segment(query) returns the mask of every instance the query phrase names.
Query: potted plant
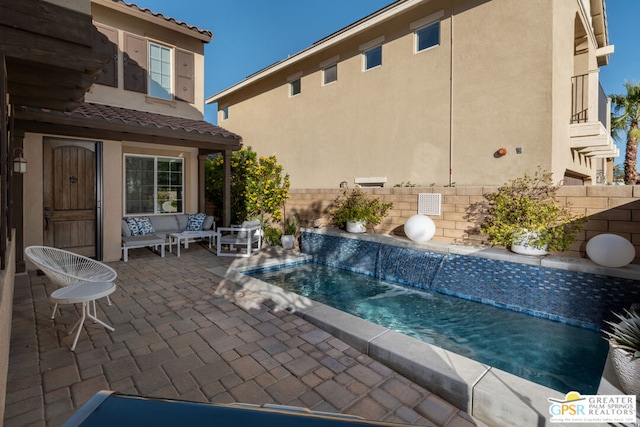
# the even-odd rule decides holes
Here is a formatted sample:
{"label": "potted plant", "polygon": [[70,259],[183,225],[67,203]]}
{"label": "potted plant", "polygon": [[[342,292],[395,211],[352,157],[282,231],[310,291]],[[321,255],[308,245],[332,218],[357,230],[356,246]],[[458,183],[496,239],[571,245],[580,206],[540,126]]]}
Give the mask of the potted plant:
{"label": "potted plant", "polygon": [[284,249],[293,249],[295,242],[296,235],[298,230],[299,220],[299,216],[296,214],[293,219],[285,218],[284,225],[284,233],[281,238],[281,243]]}
{"label": "potted plant", "polygon": [[510,247],[512,251],[529,255],[542,255],[552,251],[566,251],[575,240],[578,232],[582,229],[588,217],[573,212],[557,203],[556,194],[558,187],[552,184],[551,173],[538,170],[533,176],[526,174],[522,177],[511,180],[495,192],[485,195],[488,205],[487,213],[480,227],[481,233],[489,237],[491,243]]}
{"label": "potted plant", "polygon": [[640,312],[625,310],[625,314],[614,313],[620,322],[605,322],[612,327],[612,331],[602,331],[606,334],[606,338],[610,345],[611,357],[615,371],[624,392],[628,394],[634,394],[640,398]]}
{"label": "potted plant", "polygon": [[265,228],[264,229],[264,240],[268,245],[273,246],[277,246],[281,245],[282,231],[278,228],[270,226]]}
{"label": "potted plant", "polygon": [[334,224],[340,228],[346,228],[348,232],[357,233],[361,233],[365,232],[368,226],[374,227],[382,222],[383,219],[388,215],[389,211],[393,206],[392,202],[385,203],[381,202],[379,198],[369,196],[363,192],[360,188],[349,190],[345,188],[342,194],[334,202],[334,208],[330,212]]}

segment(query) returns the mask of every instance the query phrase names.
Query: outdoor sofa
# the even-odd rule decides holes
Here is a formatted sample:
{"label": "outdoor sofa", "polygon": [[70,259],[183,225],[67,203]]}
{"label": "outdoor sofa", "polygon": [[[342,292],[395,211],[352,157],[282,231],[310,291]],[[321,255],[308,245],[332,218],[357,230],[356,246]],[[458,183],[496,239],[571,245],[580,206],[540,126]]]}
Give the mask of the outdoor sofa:
{"label": "outdoor sofa", "polygon": [[128,250],[134,248],[150,247],[157,251],[160,248],[160,255],[164,258],[165,248],[165,244],[169,242],[170,234],[188,231],[194,231],[194,237],[197,237],[197,231],[215,230],[215,222],[213,216],[202,214],[174,214],[170,215],[164,215],[137,217],[131,217],[123,218],[121,226],[122,230],[122,239],[123,261],[128,262]]}

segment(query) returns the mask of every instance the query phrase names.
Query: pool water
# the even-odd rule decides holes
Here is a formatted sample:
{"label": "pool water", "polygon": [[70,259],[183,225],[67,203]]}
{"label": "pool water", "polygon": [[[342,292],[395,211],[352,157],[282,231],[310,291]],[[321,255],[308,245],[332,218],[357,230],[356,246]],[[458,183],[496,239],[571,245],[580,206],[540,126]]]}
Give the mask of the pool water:
{"label": "pool water", "polygon": [[313,263],[308,263],[291,267],[250,273],[251,276],[284,289],[307,297],[380,325],[564,393],[574,390],[584,394],[596,394],[608,350],[607,344],[599,332],[580,328],[438,293],[382,281],[369,276]]}

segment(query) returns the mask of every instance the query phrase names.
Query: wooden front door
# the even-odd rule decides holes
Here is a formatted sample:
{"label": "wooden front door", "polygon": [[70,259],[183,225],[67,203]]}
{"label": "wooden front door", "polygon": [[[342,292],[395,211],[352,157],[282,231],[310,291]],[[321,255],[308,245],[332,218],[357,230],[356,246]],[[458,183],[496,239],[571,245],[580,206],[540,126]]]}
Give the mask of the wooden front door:
{"label": "wooden front door", "polygon": [[97,142],[50,138],[45,138],[43,155],[44,183],[44,244],[90,257],[97,257],[98,196],[97,185]]}

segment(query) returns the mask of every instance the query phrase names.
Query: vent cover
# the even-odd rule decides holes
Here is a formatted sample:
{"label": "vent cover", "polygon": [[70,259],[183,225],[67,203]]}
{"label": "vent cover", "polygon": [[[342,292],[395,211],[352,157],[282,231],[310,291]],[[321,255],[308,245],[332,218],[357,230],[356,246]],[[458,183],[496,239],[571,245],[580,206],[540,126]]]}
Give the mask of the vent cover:
{"label": "vent cover", "polygon": [[437,216],[441,215],[441,194],[435,193],[419,193],[418,196],[418,214],[429,215],[433,215]]}

